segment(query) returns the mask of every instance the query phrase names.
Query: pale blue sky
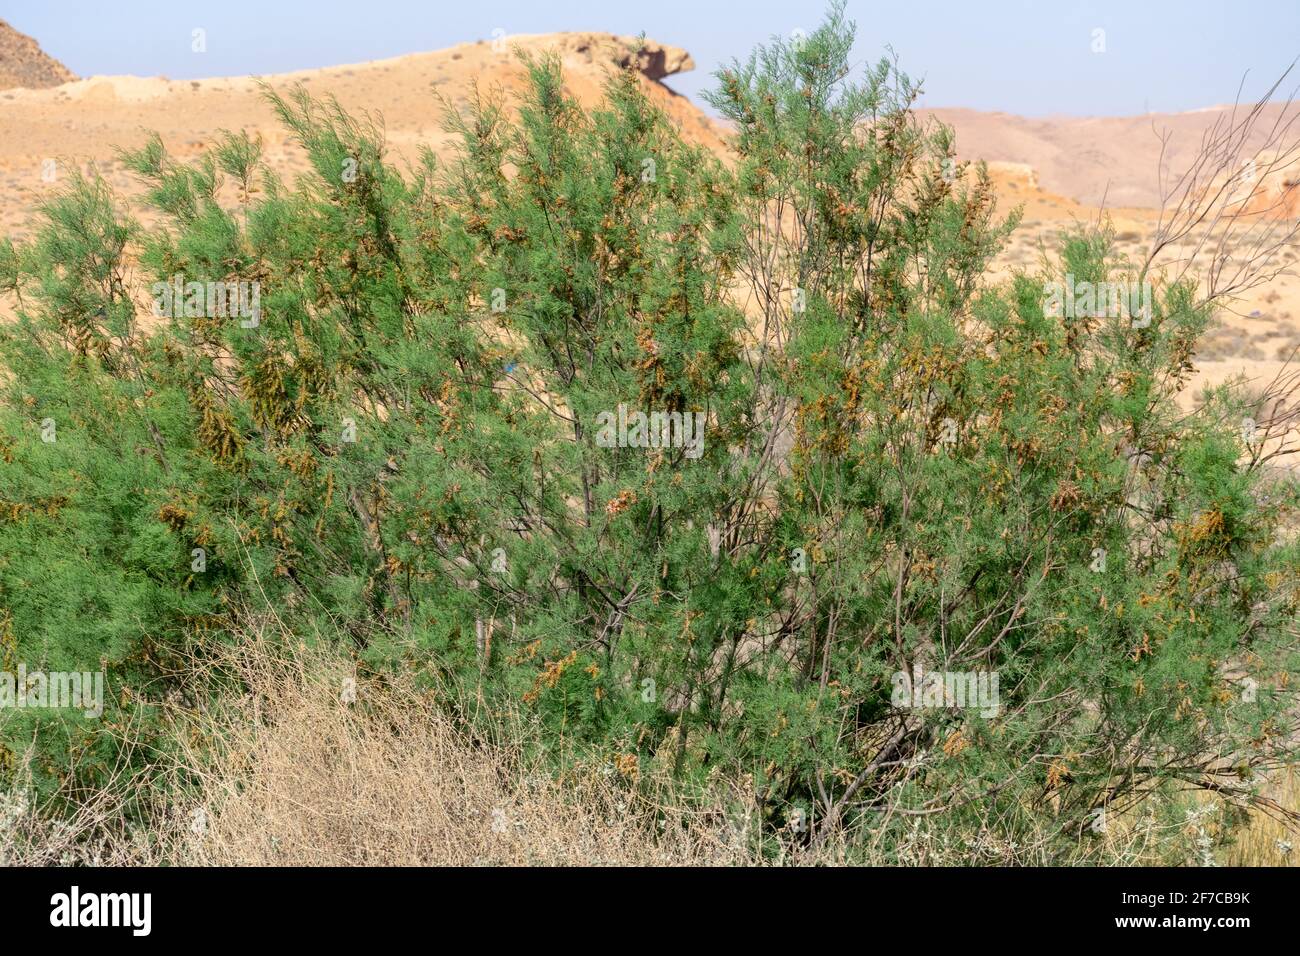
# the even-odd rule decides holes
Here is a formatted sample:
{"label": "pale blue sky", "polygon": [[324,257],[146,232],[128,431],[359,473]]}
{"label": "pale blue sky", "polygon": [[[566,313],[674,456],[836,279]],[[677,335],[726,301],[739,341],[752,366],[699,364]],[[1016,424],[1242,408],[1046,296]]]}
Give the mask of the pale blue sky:
{"label": "pale blue sky", "polygon": [[[698,70],[668,81],[675,89],[693,97],[711,82],[711,71],[772,35],[811,29],[821,17],[822,4],[771,0],[479,0],[472,2],[395,0],[0,0],[0,17],[32,36],[76,74],[166,75],[175,79],[286,71],[400,55],[491,37],[497,27],[509,33],[591,30],[637,34],[689,49]],[[1231,101],[1248,70],[1247,94],[1259,92],[1300,54],[1300,0],[861,0],[848,0],[848,13],[859,25],[857,56],[873,62],[890,43],[907,72],[926,79],[926,106],[964,106],[1025,114],[1123,115],[1152,111],[1181,111]],[[207,53],[191,52],[191,31],[197,26],[207,30]],[[1093,29],[1105,29],[1106,53],[1092,53]]]}

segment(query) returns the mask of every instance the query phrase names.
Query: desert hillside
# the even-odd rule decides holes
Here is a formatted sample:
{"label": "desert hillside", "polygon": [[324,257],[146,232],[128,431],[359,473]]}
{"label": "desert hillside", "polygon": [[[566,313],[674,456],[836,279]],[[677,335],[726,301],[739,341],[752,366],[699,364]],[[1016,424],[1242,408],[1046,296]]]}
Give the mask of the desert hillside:
{"label": "desert hillside", "polygon": [[175,81],[162,77],[92,76],[48,89],[18,89],[0,93],[0,181],[4,229],[21,233],[36,199],[53,185],[41,177],[46,161],[94,163],[113,185],[129,193],[134,183],[114,154],[115,147],[137,147],[150,130],[159,132],[170,153],[180,160],[198,154],[220,129],[250,129],[264,135],[267,158],[286,173],[305,169],[305,160],[277,123],[258,86],[261,79],[279,91],[301,83],[314,95],[335,97],[346,110],[382,116],[393,159],[413,159],[424,144],[441,153],[450,139],[440,129],[444,100],[455,107],[466,107],[475,90],[520,91],[524,73],[512,50],[534,55],[553,50],[561,57],[569,90],[581,103],[596,103],[606,74],[636,57],[648,90],[692,140],[720,151],[723,131],[693,105],[657,80],[695,67],[684,50],[649,42],[638,55],[634,39],[586,33],[508,37],[503,43],[482,42],[386,60],[268,76]]}
{"label": "desert hillside", "polygon": [[[34,204],[59,182],[48,170],[71,163],[93,163],[114,187],[131,196],[138,189],[113,150],[142,144],[147,130],[157,130],[173,155],[182,160],[197,155],[220,129],[251,129],[263,134],[268,159],[287,174],[305,169],[305,157],[278,125],[258,88],[259,78],[237,77],[176,81],[164,77],[94,76],[78,79],[40,51],[38,44],[0,22],[0,87],[17,86],[0,93],[0,228],[17,237],[26,233]],[[1004,208],[1021,205],[1025,216],[1000,264],[1002,273],[1037,262],[1040,244],[1071,223],[1096,219],[1104,202],[1126,254],[1139,256],[1158,216],[1162,144],[1166,176],[1183,170],[1200,145],[1202,136],[1230,107],[1121,118],[1025,118],[1002,113],[954,109],[923,110],[921,114],[955,127],[960,158],[989,160]],[[595,103],[606,73],[636,57],[647,88],[691,141],[724,152],[727,129],[659,81],[695,67],[687,51],[650,41],[638,55],[635,40],[596,32],[516,36],[377,61],[260,77],[281,91],[301,82],[314,95],[332,95],[349,111],[368,111],[382,118],[393,159],[410,160],[424,144],[442,153],[450,140],[439,128],[444,103],[464,107],[476,89],[521,90],[523,71],[512,50],[537,55],[550,50],[561,56],[569,89],[582,103]],[[1221,381],[1243,372],[1253,378],[1270,378],[1300,341],[1300,282],[1284,275],[1233,304],[1198,355],[1199,383]],[[1268,106],[1257,138],[1271,128],[1283,108]],[[1295,263],[1296,250],[1287,250],[1282,263]]]}
{"label": "desert hillside", "polygon": [[[1157,208],[1171,185],[1171,178],[1189,166],[1201,144],[1202,134],[1217,122],[1244,115],[1250,106],[1218,106],[1180,113],[1155,113],[1125,117],[1052,117],[1039,119],[965,109],[922,109],[918,113],[938,120],[955,129],[959,158],[1021,163],[1034,169],[1043,188],[1092,206]],[[1283,103],[1270,103],[1262,109],[1259,122],[1243,145],[1250,150],[1262,148],[1280,119],[1285,123]]]}
{"label": "desert hillside", "polygon": [[15,30],[4,20],[0,19],[0,89],[17,88],[47,88],[71,81],[76,78],[66,67],[43,52],[38,43],[31,38]]}

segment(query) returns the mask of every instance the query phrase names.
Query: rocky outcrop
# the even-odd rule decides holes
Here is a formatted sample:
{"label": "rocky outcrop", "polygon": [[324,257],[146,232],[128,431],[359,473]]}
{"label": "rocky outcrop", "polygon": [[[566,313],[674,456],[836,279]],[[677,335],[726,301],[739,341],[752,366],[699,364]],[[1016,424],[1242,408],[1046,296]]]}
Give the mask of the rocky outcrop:
{"label": "rocky outcrop", "polygon": [[0,90],[19,87],[32,89],[52,87],[77,78],[60,63],[43,52],[36,41],[12,28],[6,21],[0,19]]}
{"label": "rocky outcrop", "polygon": [[606,63],[621,68],[634,64],[648,79],[658,81],[665,77],[694,69],[695,65],[689,53],[681,48],[661,44],[651,40],[597,33],[556,34],[556,46],[562,56],[575,58],[594,63]]}

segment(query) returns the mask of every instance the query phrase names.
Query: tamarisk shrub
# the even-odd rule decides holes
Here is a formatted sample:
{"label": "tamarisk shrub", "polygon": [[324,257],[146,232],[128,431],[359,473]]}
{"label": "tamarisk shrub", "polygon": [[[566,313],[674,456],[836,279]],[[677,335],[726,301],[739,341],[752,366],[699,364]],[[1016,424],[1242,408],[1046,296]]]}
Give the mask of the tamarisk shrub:
{"label": "tamarisk shrub", "polygon": [[[607,760],[632,787],[642,767],[704,782],[721,773],[750,782],[762,826],[817,843],[846,830],[889,848],[920,813],[968,848],[984,834],[1046,833],[1049,860],[1096,836],[1095,815],[1149,801],[1166,809],[1190,785],[1247,806],[1261,771],[1289,759],[1297,547],[1279,532],[1294,518],[1295,486],[1250,458],[1233,392],[1220,390],[1189,415],[1175,404],[1213,309],[1190,280],[1167,281],[1120,259],[1104,226],[1070,232],[1037,272],[994,284],[986,274],[1017,218],[999,219],[987,171],[956,163],[951,131],[916,119],[916,85],[889,59],[852,78],[853,29],[836,6],[820,29],[722,69],[711,103],[735,128],[726,160],[686,144],[628,71],[610,76],[602,106],[588,112],[568,94],[556,59],[525,60],[529,83],[518,103],[482,93],[464,113],[443,107],[460,146],[447,162],[428,152],[405,171],[386,160],[381,124],[305,94],[266,92],[282,123],[307,152],[311,171],[289,185],[262,161],[260,140],[235,132],[189,165],[172,160],[159,138],[125,154],[161,224],[146,232],[118,207],[104,182],[76,178],[45,206],[32,243],[0,246],[0,288],[15,300],[18,321],[0,330],[0,611],[7,659],[107,668],[112,700],[99,724],[68,714],[5,715],[8,762],[34,737],[45,780],[102,778],[115,758],[109,726],[136,719],[165,747],[150,705],[185,688],[185,661],[209,639],[236,641],[239,609],[267,605],[304,641],[342,641],[371,670],[429,666],[489,713],[494,701],[535,711],[540,745],[557,757]],[[257,284],[256,316],[183,308],[151,318],[127,275],[152,283]],[[1045,284],[1066,281],[1150,283],[1150,314],[1058,315],[1045,305]]]}

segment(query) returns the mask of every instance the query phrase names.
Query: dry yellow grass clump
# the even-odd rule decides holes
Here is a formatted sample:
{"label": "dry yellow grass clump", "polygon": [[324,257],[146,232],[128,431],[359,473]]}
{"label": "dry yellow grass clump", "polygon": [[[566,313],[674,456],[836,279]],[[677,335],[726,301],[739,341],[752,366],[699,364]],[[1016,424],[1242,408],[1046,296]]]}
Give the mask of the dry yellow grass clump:
{"label": "dry yellow grass clump", "polygon": [[433,694],[400,677],[381,683],[357,680],[346,661],[300,648],[290,661],[259,638],[230,652],[223,664],[234,669],[250,692],[217,710],[195,714],[173,771],[196,797],[190,806],[172,808],[176,832],[163,852],[171,862],[192,865],[698,865],[751,862],[726,827],[702,822],[704,816],[655,808],[618,779],[595,771],[558,782],[510,745],[485,740],[454,724]]}
{"label": "dry yellow grass clump", "polygon": [[[422,686],[409,674],[361,680],[348,659],[333,651],[288,645],[277,627],[253,627],[238,646],[219,648],[200,666],[211,687],[226,686],[204,706],[172,701],[174,749],[147,771],[86,794],[64,794],[76,811],[61,820],[35,806],[25,790],[0,791],[0,865],[372,866],[547,866],[834,865],[848,862],[899,865],[1043,864],[1032,833],[1018,846],[983,845],[986,855],[949,847],[942,833],[917,832],[904,840],[895,857],[878,854],[868,833],[854,855],[838,837],[815,849],[772,837],[764,853],[755,828],[741,829],[746,801],[737,791],[725,798],[687,800],[669,784],[618,766],[570,771],[559,779],[524,750],[531,731],[517,715],[500,715],[466,726],[448,715],[448,697]],[[1294,865],[1294,831],[1286,821],[1256,812],[1217,862],[1242,866]],[[1085,842],[1078,861],[1111,866],[1166,862],[1136,814],[1119,820],[1105,840]],[[1286,808],[1300,799],[1300,780],[1292,770],[1273,781],[1268,793]],[[1188,829],[1202,818],[1190,816],[1173,827]],[[1185,863],[1204,866],[1209,861],[1192,854]],[[1188,809],[1213,809],[1195,800]]]}
{"label": "dry yellow grass clump", "polygon": [[[1237,837],[1227,855],[1226,864],[1230,866],[1300,866],[1300,837],[1294,825],[1279,816],[1254,812],[1249,825]],[[1294,766],[1281,773],[1266,786],[1265,793],[1280,806],[1292,811],[1300,809],[1300,773]]]}

